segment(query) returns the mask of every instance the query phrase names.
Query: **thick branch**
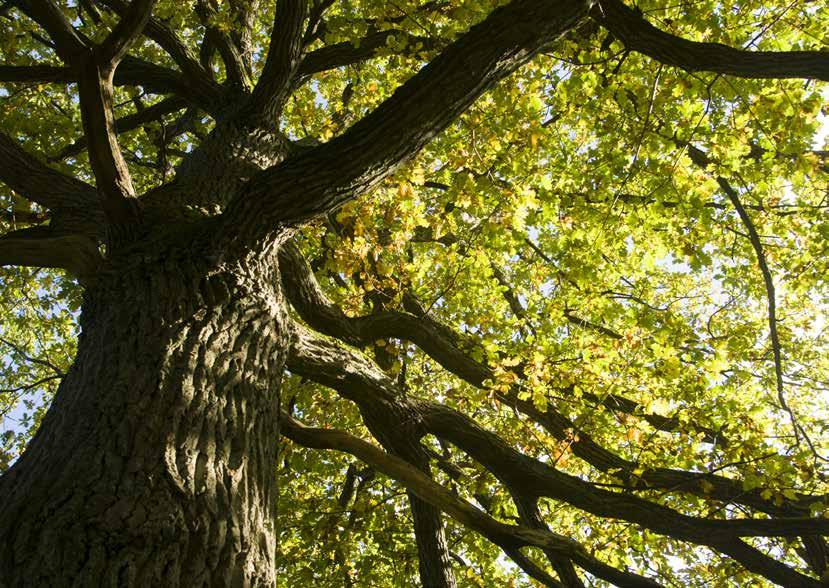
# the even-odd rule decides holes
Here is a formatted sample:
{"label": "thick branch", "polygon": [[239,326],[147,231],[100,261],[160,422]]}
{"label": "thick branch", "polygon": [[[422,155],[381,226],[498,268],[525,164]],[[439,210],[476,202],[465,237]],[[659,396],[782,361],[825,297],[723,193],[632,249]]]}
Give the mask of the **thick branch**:
{"label": "thick branch", "polygon": [[659,30],[644,19],[641,14],[630,8],[621,0],[600,0],[591,11],[591,16],[621,41],[627,49],[642,53],[662,63],[693,71],[707,71],[751,78],[815,78],[829,81],[829,53],[822,51],[788,51],[784,52],[746,51],[715,43],[693,42]]}
{"label": "thick branch", "polygon": [[63,61],[69,64],[74,64],[80,59],[82,55],[88,52],[89,48],[86,43],[77,33],[60,8],[51,0],[22,0],[16,5],[26,14],[44,28],[54,42],[56,51]]}
{"label": "thick branch", "polygon": [[106,38],[96,49],[98,61],[101,65],[107,64],[113,67],[119,63],[129,49],[141,34],[150,17],[155,0],[132,0],[123,14],[121,19]]}
{"label": "thick branch", "polygon": [[139,207],[128,170],[117,143],[113,112],[113,75],[117,65],[140,34],[150,14],[154,0],[134,0],[119,23],[100,45],[92,46],[80,37],[59,8],[50,0],[33,0],[21,3],[24,11],[45,28],[54,42],[58,53],[65,62],[77,71],[79,102],[84,129],[89,145],[89,156],[103,208],[109,220],[111,234],[120,233],[122,227],[133,224],[140,218]]}
{"label": "thick branch", "polygon": [[66,208],[82,208],[97,210],[99,206],[95,188],[86,183],[50,168],[22,149],[14,139],[0,132],[0,180],[21,196],[44,207],[55,210]]}
{"label": "thick branch", "polygon": [[0,237],[0,266],[24,266],[57,268],[64,269],[82,278],[93,274],[101,259],[96,243],[88,237],[79,235],[63,235],[55,236],[49,227],[35,227],[11,232]]}
{"label": "thick branch", "polygon": [[337,138],[269,169],[253,179],[248,190],[235,199],[225,216],[224,228],[234,245],[255,242],[264,237],[279,223],[297,223],[329,210],[370,189],[393,172],[461,114],[484,92],[532,58],[544,43],[556,38],[577,24],[586,13],[585,0],[514,0],[510,4],[495,10],[486,20],[474,27],[411,78],[374,111]]}
{"label": "thick branch", "polygon": [[207,34],[210,40],[217,48],[224,64],[228,81],[238,90],[249,91],[251,86],[250,73],[247,69],[242,53],[232,38],[217,27],[211,22],[216,18],[218,2],[214,0],[198,0],[196,4],[196,11],[207,30]]}
{"label": "thick branch", "polygon": [[15,65],[0,65],[0,82],[18,82],[41,83],[70,83],[76,81],[76,76],[70,68],[66,67],[49,65],[38,64],[29,66]]}
{"label": "thick branch", "polygon": [[[221,90],[215,83],[196,85],[176,71],[128,56],[123,59],[116,71],[113,82],[117,86],[142,86],[146,91],[157,94],[175,94],[208,112],[215,113],[223,102]],[[40,64],[28,66],[0,66],[0,82],[47,83],[76,83],[79,77],[73,68]]]}
{"label": "thick branch", "polygon": [[309,11],[308,0],[278,0],[276,7],[275,21],[272,28],[268,52],[263,70],[250,98],[251,115],[266,121],[274,121],[288,95],[292,79],[299,63],[303,45],[304,23]]}
{"label": "thick branch", "polygon": [[135,223],[140,217],[140,210],[127,165],[123,158],[117,139],[113,110],[113,91],[111,71],[102,70],[95,62],[91,62],[79,72],[78,88],[79,92],[79,102],[85,134],[87,140],[90,164],[95,175],[97,188],[103,208],[112,229],[120,233],[121,227]]}

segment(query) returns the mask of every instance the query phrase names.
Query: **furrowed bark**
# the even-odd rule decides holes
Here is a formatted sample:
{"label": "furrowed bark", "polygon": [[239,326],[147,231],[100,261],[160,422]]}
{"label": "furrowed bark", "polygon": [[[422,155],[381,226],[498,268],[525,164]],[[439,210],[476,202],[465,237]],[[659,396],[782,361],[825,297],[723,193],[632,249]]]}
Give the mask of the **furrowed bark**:
{"label": "furrowed bark", "polygon": [[167,586],[238,585],[275,586],[275,517],[278,395],[287,346],[286,315],[278,285],[278,267],[270,255],[251,256],[242,263],[224,266],[209,255],[210,235],[188,233],[173,237],[173,248],[147,249],[119,258],[120,264],[107,266],[84,297],[78,355],[28,450],[0,479],[0,586]]}
{"label": "furrowed bark", "polygon": [[829,53],[822,51],[790,51],[786,52],[746,51],[716,43],[706,43],[690,41],[662,31],[650,24],[638,13],[624,4],[623,0],[599,0],[591,11],[591,16],[621,41],[627,49],[642,53],[662,63],[691,71],[707,71],[750,78],[812,78],[829,81]]}

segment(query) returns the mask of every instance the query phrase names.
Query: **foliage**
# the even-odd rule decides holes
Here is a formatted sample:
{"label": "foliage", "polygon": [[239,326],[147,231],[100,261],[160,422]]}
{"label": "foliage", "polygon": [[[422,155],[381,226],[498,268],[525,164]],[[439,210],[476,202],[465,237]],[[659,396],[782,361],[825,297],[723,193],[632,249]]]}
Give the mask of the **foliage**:
{"label": "foliage", "polygon": [[[521,452],[602,487],[630,492],[692,516],[723,519],[744,517],[747,508],[705,496],[706,476],[699,476],[703,494],[652,488],[641,478],[656,467],[719,474],[781,507],[801,495],[826,495],[828,444],[827,250],[826,85],[815,81],[751,79],[677,69],[635,52],[589,21],[491,90],[378,189],[305,226],[298,240],[326,294],[352,317],[400,307],[412,294],[431,317],[461,334],[468,355],[493,367],[494,378],[480,389],[447,372],[406,339],[381,339],[365,348],[412,397],[433,399],[467,414]],[[345,454],[307,449],[285,440],[279,461],[279,578],[283,586],[409,586],[417,581],[417,557],[405,489]],[[280,123],[289,138],[327,141],[367,114],[456,37],[500,3],[492,0],[454,0],[450,2],[342,0],[325,12],[325,32],[310,48],[360,40],[377,30],[390,32],[372,59],[318,73],[289,99]],[[80,296],[78,283],[60,272],[3,267],[0,319],[0,413],[5,418],[0,468],[13,461],[35,429],[73,353]],[[539,510],[553,531],[580,541],[598,560],[670,583],[692,586],[762,585],[762,581],[727,557],[617,520],[604,520],[561,502],[545,500]],[[683,37],[760,50],[826,49],[829,14],[820,3],[643,0],[637,6],[656,26]],[[14,83],[2,90],[0,126],[56,168],[85,180],[93,178],[85,151],[63,158],[60,151],[78,138],[77,86]],[[139,193],[164,181],[214,124],[202,111],[170,144],[158,140],[183,117],[180,110],[119,136]],[[485,467],[432,438],[434,479],[503,522],[518,521],[509,494]],[[535,585],[490,542],[446,517],[448,541],[459,586]],[[324,387],[293,375],[282,392],[283,404],[305,423],[371,438],[356,407]],[[51,57],[23,17],[0,18],[0,59],[9,65],[42,62]],[[731,186],[750,217],[772,276],[781,363],[775,364],[769,328],[769,293],[748,230],[719,179]],[[517,388],[538,412],[553,407],[579,429],[560,439],[497,396]],[[205,30],[189,6],[161,1],[154,12],[194,48]],[[633,478],[601,469],[573,454],[581,434],[635,465]],[[0,187],[4,231],[49,221],[41,210]],[[164,99],[135,86],[116,89],[117,117],[132,115]],[[804,568],[796,538],[761,538],[749,542],[792,566]],[[106,27],[74,5],[65,8],[81,31],[98,38]],[[265,46],[273,17],[271,2],[257,12],[254,45]],[[132,52],[154,63],[176,66],[157,45],[146,41]],[[217,3],[216,27],[234,30],[228,3]],[[438,458],[453,463],[460,473],[455,479],[438,468]],[[812,501],[812,516],[828,516],[829,502]],[[650,414],[671,422],[671,431],[659,430]],[[212,61],[217,80],[225,79],[221,60]],[[617,396],[632,401],[633,411],[612,403]],[[782,395],[777,390],[777,369],[782,370]],[[692,156],[696,149],[708,159],[702,164]]]}

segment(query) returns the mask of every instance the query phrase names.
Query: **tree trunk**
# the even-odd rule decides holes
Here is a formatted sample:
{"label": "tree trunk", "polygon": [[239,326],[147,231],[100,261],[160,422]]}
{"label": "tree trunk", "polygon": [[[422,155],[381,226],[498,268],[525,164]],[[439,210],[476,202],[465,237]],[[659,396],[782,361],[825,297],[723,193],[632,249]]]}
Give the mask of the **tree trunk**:
{"label": "tree trunk", "polygon": [[104,272],[87,291],[82,313],[78,355],[29,449],[0,481],[0,586],[275,586],[275,515],[278,394],[287,345],[286,318],[274,252],[228,266],[190,247],[182,253],[135,254]]}

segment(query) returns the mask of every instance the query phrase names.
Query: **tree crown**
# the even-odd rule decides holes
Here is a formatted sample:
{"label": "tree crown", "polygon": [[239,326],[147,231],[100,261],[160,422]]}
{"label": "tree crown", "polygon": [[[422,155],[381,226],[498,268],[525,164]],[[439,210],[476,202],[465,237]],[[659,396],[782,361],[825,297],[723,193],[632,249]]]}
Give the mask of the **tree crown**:
{"label": "tree crown", "polygon": [[[812,2],[640,2],[635,11],[617,0],[595,2],[369,0],[187,3],[104,0],[66,4],[25,0],[0,9],[0,148],[1,268],[0,412],[6,420],[0,465],[5,468],[23,450],[71,362],[83,287],[94,287],[96,268],[148,239],[158,227],[210,223],[250,251],[269,241],[275,227],[298,227],[279,264],[298,320],[335,339],[299,340],[282,394],[287,436],[279,464],[279,573],[287,585],[410,585],[418,569],[404,489],[439,499],[460,585],[557,585],[571,568],[541,551],[558,552],[601,584],[730,585],[819,577],[826,569],[827,460],[826,199],[827,10]],[[419,401],[425,424],[416,435],[434,479],[393,454],[380,453],[360,413],[359,388]],[[328,345],[360,376],[347,384],[303,351]],[[246,160],[233,150],[238,137],[258,155]],[[530,533],[550,529],[563,543]],[[535,475],[554,491],[534,491]]]}

